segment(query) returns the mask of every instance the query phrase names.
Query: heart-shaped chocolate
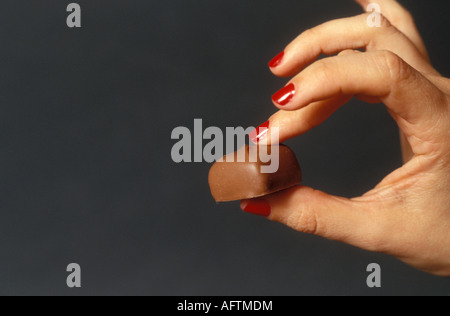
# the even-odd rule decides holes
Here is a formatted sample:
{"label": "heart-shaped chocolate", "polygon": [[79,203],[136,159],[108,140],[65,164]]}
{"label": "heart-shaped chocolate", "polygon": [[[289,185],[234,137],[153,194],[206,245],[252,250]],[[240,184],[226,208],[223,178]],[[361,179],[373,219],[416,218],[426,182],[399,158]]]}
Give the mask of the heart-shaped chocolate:
{"label": "heart-shaped chocolate", "polygon": [[301,181],[301,170],[294,153],[290,148],[284,145],[264,146],[250,146],[246,145],[234,153],[225,156],[214,164],[211,168],[209,174],[209,184],[212,195],[217,202],[224,202],[255,198],[270,194],[298,185]]}

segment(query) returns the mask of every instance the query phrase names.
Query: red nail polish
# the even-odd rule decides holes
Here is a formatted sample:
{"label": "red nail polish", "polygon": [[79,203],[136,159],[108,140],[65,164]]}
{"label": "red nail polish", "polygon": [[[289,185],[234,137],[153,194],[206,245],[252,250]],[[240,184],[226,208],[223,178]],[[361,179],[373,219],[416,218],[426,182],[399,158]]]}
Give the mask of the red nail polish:
{"label": "red nail polish", "polygon": [[272,100],[276,103],[282,106],[284,106],[288,104],[293,98],[295,94],[295,84],[291,83],[276,93],[272,96]]}
{"label": "red nail polish", "polygon": [[285,52],[283,51],[271,60],[268,64],[270,68],[274,68],[278,66],[282,61],[283,58],[285,54]]}
{"label": "red nail polish", "polygon": [[267,217],[271,214],[271,209],[270,205],[267,201],[263,200],[247,200],[241,202],[241,209],[246,212],[252,214]]}
{"label": "red nail polish", "polygon": [[270,121],[266,121],[268,122],[263,123],[249,134],[249,138],[252,142],[256,144],[258,143],[267,135],[270,124]]}

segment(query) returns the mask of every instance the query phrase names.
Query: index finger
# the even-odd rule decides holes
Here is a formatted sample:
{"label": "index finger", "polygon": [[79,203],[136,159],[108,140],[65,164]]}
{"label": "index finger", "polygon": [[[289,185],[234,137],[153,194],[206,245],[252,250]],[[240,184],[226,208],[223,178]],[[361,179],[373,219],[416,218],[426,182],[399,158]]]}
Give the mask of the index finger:
{"label": "index finger", "polygon": [[263,139],[257,141],[262,144],[271,143],[271,127],[279,127],[280,139],[286,139],[304,133],[322,122],[354,95],[369,102],[384,103],[402,131],[407,135],[417,154],[428,151],[431,143],[435,148],[439,143],[433,141],[436,137],[436,133],[431,134],[430,130],[436,130],[436,124],[442,121],[442,112],[448,110],[441,106],[446,103],[444,94],[426,78],[396,55],[388,51],[379,51],[366,53],[357,52],[323,59],[310,66],[293,79],[288,87],[295,90],[289,92],[292,97],[286,105],[275,104],[283,111],[277,113],[270,121],[269,127]]}

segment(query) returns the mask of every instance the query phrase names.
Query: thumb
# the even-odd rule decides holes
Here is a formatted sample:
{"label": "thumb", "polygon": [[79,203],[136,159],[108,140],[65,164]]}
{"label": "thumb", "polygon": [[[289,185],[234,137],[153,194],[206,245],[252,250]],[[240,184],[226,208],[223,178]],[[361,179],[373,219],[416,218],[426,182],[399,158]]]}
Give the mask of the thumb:
{"label": "thumb", "polygon": [[249,213],[265,216],[269,219],[286,225],[298,231],[315,235],[350,244],[357,247],[372,251],[383,251],[381,242],[384,235],[381,223],[384,223],[380,219],[372,202],[353,200],[334,196],[303,186],[300,186],[258,199],[241,201],[241,209]]}

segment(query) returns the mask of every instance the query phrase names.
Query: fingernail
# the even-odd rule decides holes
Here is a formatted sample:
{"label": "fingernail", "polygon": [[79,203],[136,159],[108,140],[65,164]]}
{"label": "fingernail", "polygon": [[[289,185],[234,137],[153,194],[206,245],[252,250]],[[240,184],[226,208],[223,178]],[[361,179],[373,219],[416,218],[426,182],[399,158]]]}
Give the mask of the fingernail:
{"label": "fingernail", "polygon": [[272,100],[276,103],[282,106],[284,106],[288,104],[293,98],[295,94],[295,85],[292,83],[283,88],[272,96]]}
{"label": "fingernail", "polygon": [[249,138],[252,142],[256,144],[260,142],[267,134],[269,129],[270,123],[270,121],[266,121],[268,122],[263,123],[249,134]]}
{"label": "fingernail", "polygon": [[242,210],[248,213],[265,217],[268,217],[271,213],[271,209],[270,205],[267,201],[263,200],[243,200],[240,205]]}
{"label": "fingernail", "polygon": [[281,64],[283,58],[285,54],[284,50],[283,52],[280,53],[269,62],[268,64],[270,68],[274,68]]}

